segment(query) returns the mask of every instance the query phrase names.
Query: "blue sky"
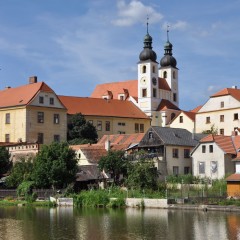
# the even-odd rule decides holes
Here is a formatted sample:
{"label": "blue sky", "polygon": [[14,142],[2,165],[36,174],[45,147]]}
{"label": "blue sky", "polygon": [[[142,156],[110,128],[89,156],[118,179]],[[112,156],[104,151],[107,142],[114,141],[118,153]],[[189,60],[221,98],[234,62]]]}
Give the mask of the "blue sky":
{"label": "blue sky", "polygon": [[180,107],[184,110],[189,110],[206,102],[210,95],[223,88],[236,85],[240,88],[239,80],[240,76],[240,33],[239,29],[240,19],[240,0],[204,0],[200,1],[188,0],[174,0],[170,1],[156,0],[90,0],[86,1],[74,0],[0,0],[0,88],[2,89],[6,86],[19,86],[27,83],[30,76],[37,75],[39,81],[45,81],[57,94],[79,96],[89,96],[97,84],[101,83],[137,79],[137,65],[139,54],[143,47],[143,39],[146,33],[146,19],[149,15],[149,32],[153,39],[153,49],[157,54],[158,63],[164,53],[163,48],[166,38],[166,26],[170,25],[170,40],[173,45],[173,55],[177,59],[179,71],[180,99]]}

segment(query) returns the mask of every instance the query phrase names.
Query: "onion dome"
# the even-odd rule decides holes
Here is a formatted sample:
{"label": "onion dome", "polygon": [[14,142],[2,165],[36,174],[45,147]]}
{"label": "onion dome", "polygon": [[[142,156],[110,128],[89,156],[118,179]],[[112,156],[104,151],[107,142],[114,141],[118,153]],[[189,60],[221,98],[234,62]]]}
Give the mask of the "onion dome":
{"label": "onion dome", "polygon": [[[147,28],[147,33],[144,38],[144,48],[140,54],[139,57],[140,61],[144,61],[148,60],[155,61],[156,63],[157,57],[156,53],[152,50],[152,38],[149,34],[148,31],[148,27]],[[148,25],[148,24],[147,22],[147,27]]]}
{"label": "onion dome", "polygon": [[[165,51],[164,55],[160,61],[161,68],[162,67],[166,67],[170,66],[176,68],[177,63],[176,59],[172,56],[172,47],[173,45],[169,42],[168,38],[167,41],[164,46],[164,51]],[[168,30],[167,33],[168,35]]]}

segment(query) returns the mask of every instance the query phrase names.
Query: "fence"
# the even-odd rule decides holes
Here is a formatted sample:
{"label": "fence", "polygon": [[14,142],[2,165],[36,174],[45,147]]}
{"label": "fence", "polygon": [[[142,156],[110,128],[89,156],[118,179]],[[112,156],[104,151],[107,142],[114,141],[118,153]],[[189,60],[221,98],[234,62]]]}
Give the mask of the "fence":
{"label": "fence", "polygon": [[[47,199],[51,196],[56,196],[56,195],[61,193],[65,190],[61,190],[45,189],[33,189],[33,192],[37,193],[38,198],[41,199]],[[2,199],[8,197],[17,198],[17,191],[14,189],[0,189],[0,199]]]}

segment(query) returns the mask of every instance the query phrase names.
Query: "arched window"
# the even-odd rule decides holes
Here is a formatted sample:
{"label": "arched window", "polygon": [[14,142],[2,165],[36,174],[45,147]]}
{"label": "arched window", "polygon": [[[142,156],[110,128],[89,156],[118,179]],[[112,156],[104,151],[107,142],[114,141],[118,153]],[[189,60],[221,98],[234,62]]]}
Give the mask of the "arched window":
{"label": "arched window", "polygon": [[176,116],[175,113],[171,113],[171,120]]}
{"label": "arched window", "polygon": [[152,67],[152,72],[155,73],[155,66]]}
{"label": "arched window", "polygon": [[163,78],[167,78],[167,71],[164,71],[163,74]]}
{"label": "arched window", "polygon": [[142,68],[142,73],[146,73],[146,67],[145,64]]}
{"label": "arched window", "polygon": [[177,78],[176,77],[176,74],[174,70],[173,72],[173,79]]}

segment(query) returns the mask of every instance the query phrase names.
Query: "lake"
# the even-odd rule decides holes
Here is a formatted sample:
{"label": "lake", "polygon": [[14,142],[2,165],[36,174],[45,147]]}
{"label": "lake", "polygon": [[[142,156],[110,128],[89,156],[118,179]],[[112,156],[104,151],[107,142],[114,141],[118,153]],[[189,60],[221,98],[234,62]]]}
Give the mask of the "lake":
{"label": "lake", "polygon": [[140,239],[187,240],[205,240],[209,239],[226,240],[240,240],[240,213],[218,212],[186,210],[172,210],[150,209],[141,210],[129,208],[127,209],[74,209],[70,207],[48,208],[12,207],[0,207],[0,239],[3,240],[62,240],[66,239],[79,240],[87,239],[92,240],[111,240]]}

